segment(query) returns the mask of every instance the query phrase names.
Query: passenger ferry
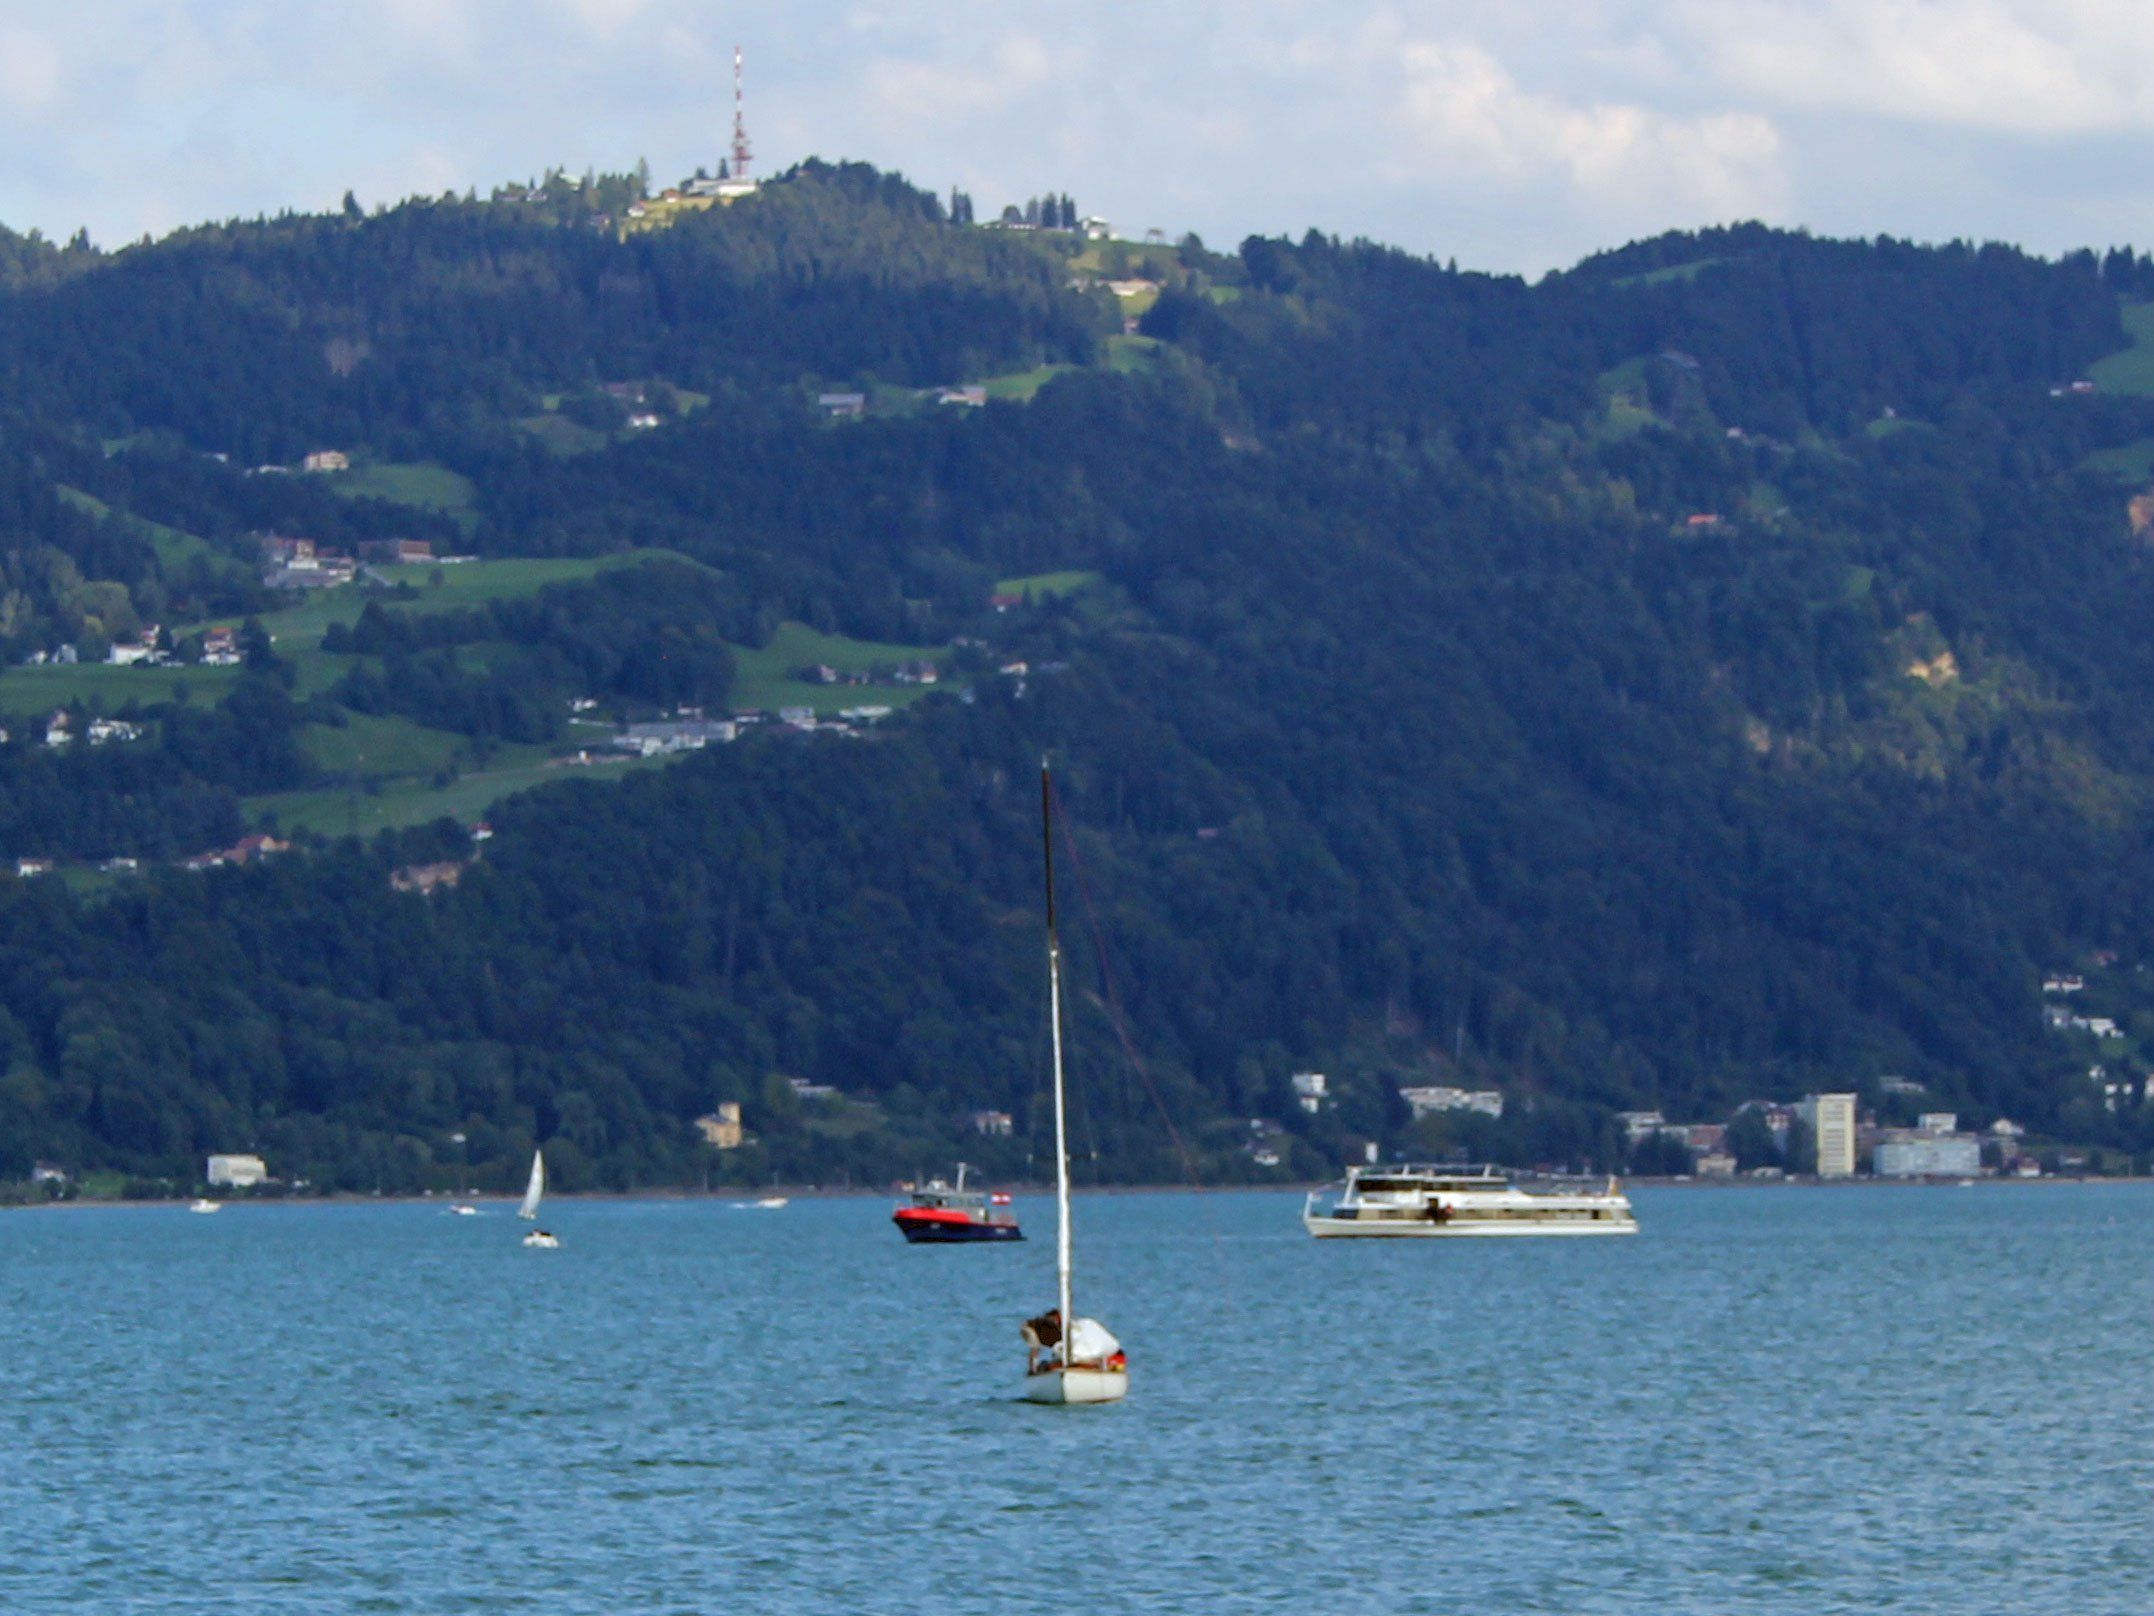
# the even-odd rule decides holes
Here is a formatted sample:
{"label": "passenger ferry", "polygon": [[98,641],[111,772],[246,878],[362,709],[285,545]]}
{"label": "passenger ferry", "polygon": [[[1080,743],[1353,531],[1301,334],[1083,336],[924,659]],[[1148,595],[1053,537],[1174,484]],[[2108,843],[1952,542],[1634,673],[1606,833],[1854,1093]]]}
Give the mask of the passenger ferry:
{"label": "passenger ferry", "polygon": [[991,1194],[965,1188],[966,1164],[960,1163],[955,1187],[938,1178],[914,1192],[910,1204],[896,1210],[892,1219],[909,1243],[970,1243],[1020,1240],[1024,1238],[1014,1214],[1009,1211],[1011,1196],[1001,1192]]}
{"label": "passenger ferry", "polygon": [[1303,1224],[1314,1237],[1447,1237],[1632,1235],[1639,1227],[1628,1200],[1611,1175],[1603,1190],[1572,1189],[1529,1191],[1518,1188],[1507,1175],[1492,1167],[1403,1166],[1350,1168],[1344,1182],[1310,1194],[1305,1204]]}

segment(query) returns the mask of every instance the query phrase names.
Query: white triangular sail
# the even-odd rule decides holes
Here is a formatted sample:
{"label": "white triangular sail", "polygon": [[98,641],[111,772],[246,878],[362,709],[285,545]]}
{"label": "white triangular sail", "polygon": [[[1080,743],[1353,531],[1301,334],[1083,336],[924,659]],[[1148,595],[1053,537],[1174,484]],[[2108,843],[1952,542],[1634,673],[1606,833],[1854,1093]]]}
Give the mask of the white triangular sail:
{"label": "white triangular sail", "polygon": [[525,1219],[535,1219],[544,1193],[545,1179],[542,1151],[535,1151],[526,1191],[517,1215]]}

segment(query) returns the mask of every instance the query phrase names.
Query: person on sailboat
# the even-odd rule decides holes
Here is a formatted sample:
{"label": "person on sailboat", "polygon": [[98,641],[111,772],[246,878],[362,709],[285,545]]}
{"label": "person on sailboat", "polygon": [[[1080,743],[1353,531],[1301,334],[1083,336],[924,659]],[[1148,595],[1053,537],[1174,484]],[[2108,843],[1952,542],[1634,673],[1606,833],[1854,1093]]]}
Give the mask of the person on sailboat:
{"label": "person on sailboat", "polygon": [[1042,1352],[1052,1352],[1059,1347],[1062,1339],[1060,1308],[1054,1308],[1039,1316],[1025,1321],[1021,1328],[1028,1351],[1027,1375],[1038,1373],[1040,1368],[1039,1360]]}
{"label": "person on sailboat", "polygon": [[1095,1319],[1081,1316],[1071,1322],[1060,1357],[1070,1365],[1082,1368],[1108,1368],[1115,1359],[1123,1357],[1119,1340]]}

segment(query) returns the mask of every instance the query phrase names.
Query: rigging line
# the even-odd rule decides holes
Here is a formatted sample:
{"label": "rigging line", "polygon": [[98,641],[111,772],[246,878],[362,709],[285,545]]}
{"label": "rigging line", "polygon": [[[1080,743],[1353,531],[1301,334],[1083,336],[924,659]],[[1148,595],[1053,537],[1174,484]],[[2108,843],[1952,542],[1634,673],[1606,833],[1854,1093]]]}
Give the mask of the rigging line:
{"label": "rigging line", "polygon": [[[1066,813],[1062,813],[1057,799],[1055,821],[1062,827],[1068,867],[1075,873],[1081,906],[1098,961],[1105,995],[1100,1004],[1130,1065],[1158,1113],[1192,1187],[1203,1188],[1203,1176],[1128,1030],[1096,906],[1091,893],[1088,876]],[[1215,1224],[1209,1239],[1215,1282],[1228,1308],[1237,1305],[1236,1287],[1222,1232]]]}
{"label": "rigging line", "polygon": [[1104,992],[1102,1007],[1127,1059],[1138,1076],[1158,1112],[1191,1184],[1201,1186],[1203,1180],[1193,1157],[1129,1033],[1106,946],[1104,934],[1091,893],[1088,877],[1066,814],[1061,811],[1058,791],[1056,795],[1056,817],[1068,855],[1068,863],[1077,879],[1078,892],[1098,960]]}

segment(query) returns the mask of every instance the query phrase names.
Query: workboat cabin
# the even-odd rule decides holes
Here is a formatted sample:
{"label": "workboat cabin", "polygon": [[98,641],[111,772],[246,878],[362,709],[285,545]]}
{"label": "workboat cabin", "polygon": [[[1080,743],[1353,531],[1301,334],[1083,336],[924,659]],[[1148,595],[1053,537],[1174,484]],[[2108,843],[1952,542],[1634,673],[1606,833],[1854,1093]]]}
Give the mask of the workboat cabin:
{"label": "workboat cabin", "polygon": [[1006,1193],[966,1189],[967,1166],[960,1162],[955,1185],[938,1178],[915,1190],[908,1204],[897,1209],[892,1218],[909,1243],[970,1243],[1024,1239]]}
{"label": "workboat cabin", "polygon": [[1525,1190],[1496,1167],[1406,1166],[1350,1168],[1344,1182],[1310,1194],[1304,1207],[1304,1226],[1318,1238],[1388,1236],[1628,1235],[1637,1233],[1638,1224],[1627,1198],[1612,1175],[1599,1187],[1572,1184]]}

